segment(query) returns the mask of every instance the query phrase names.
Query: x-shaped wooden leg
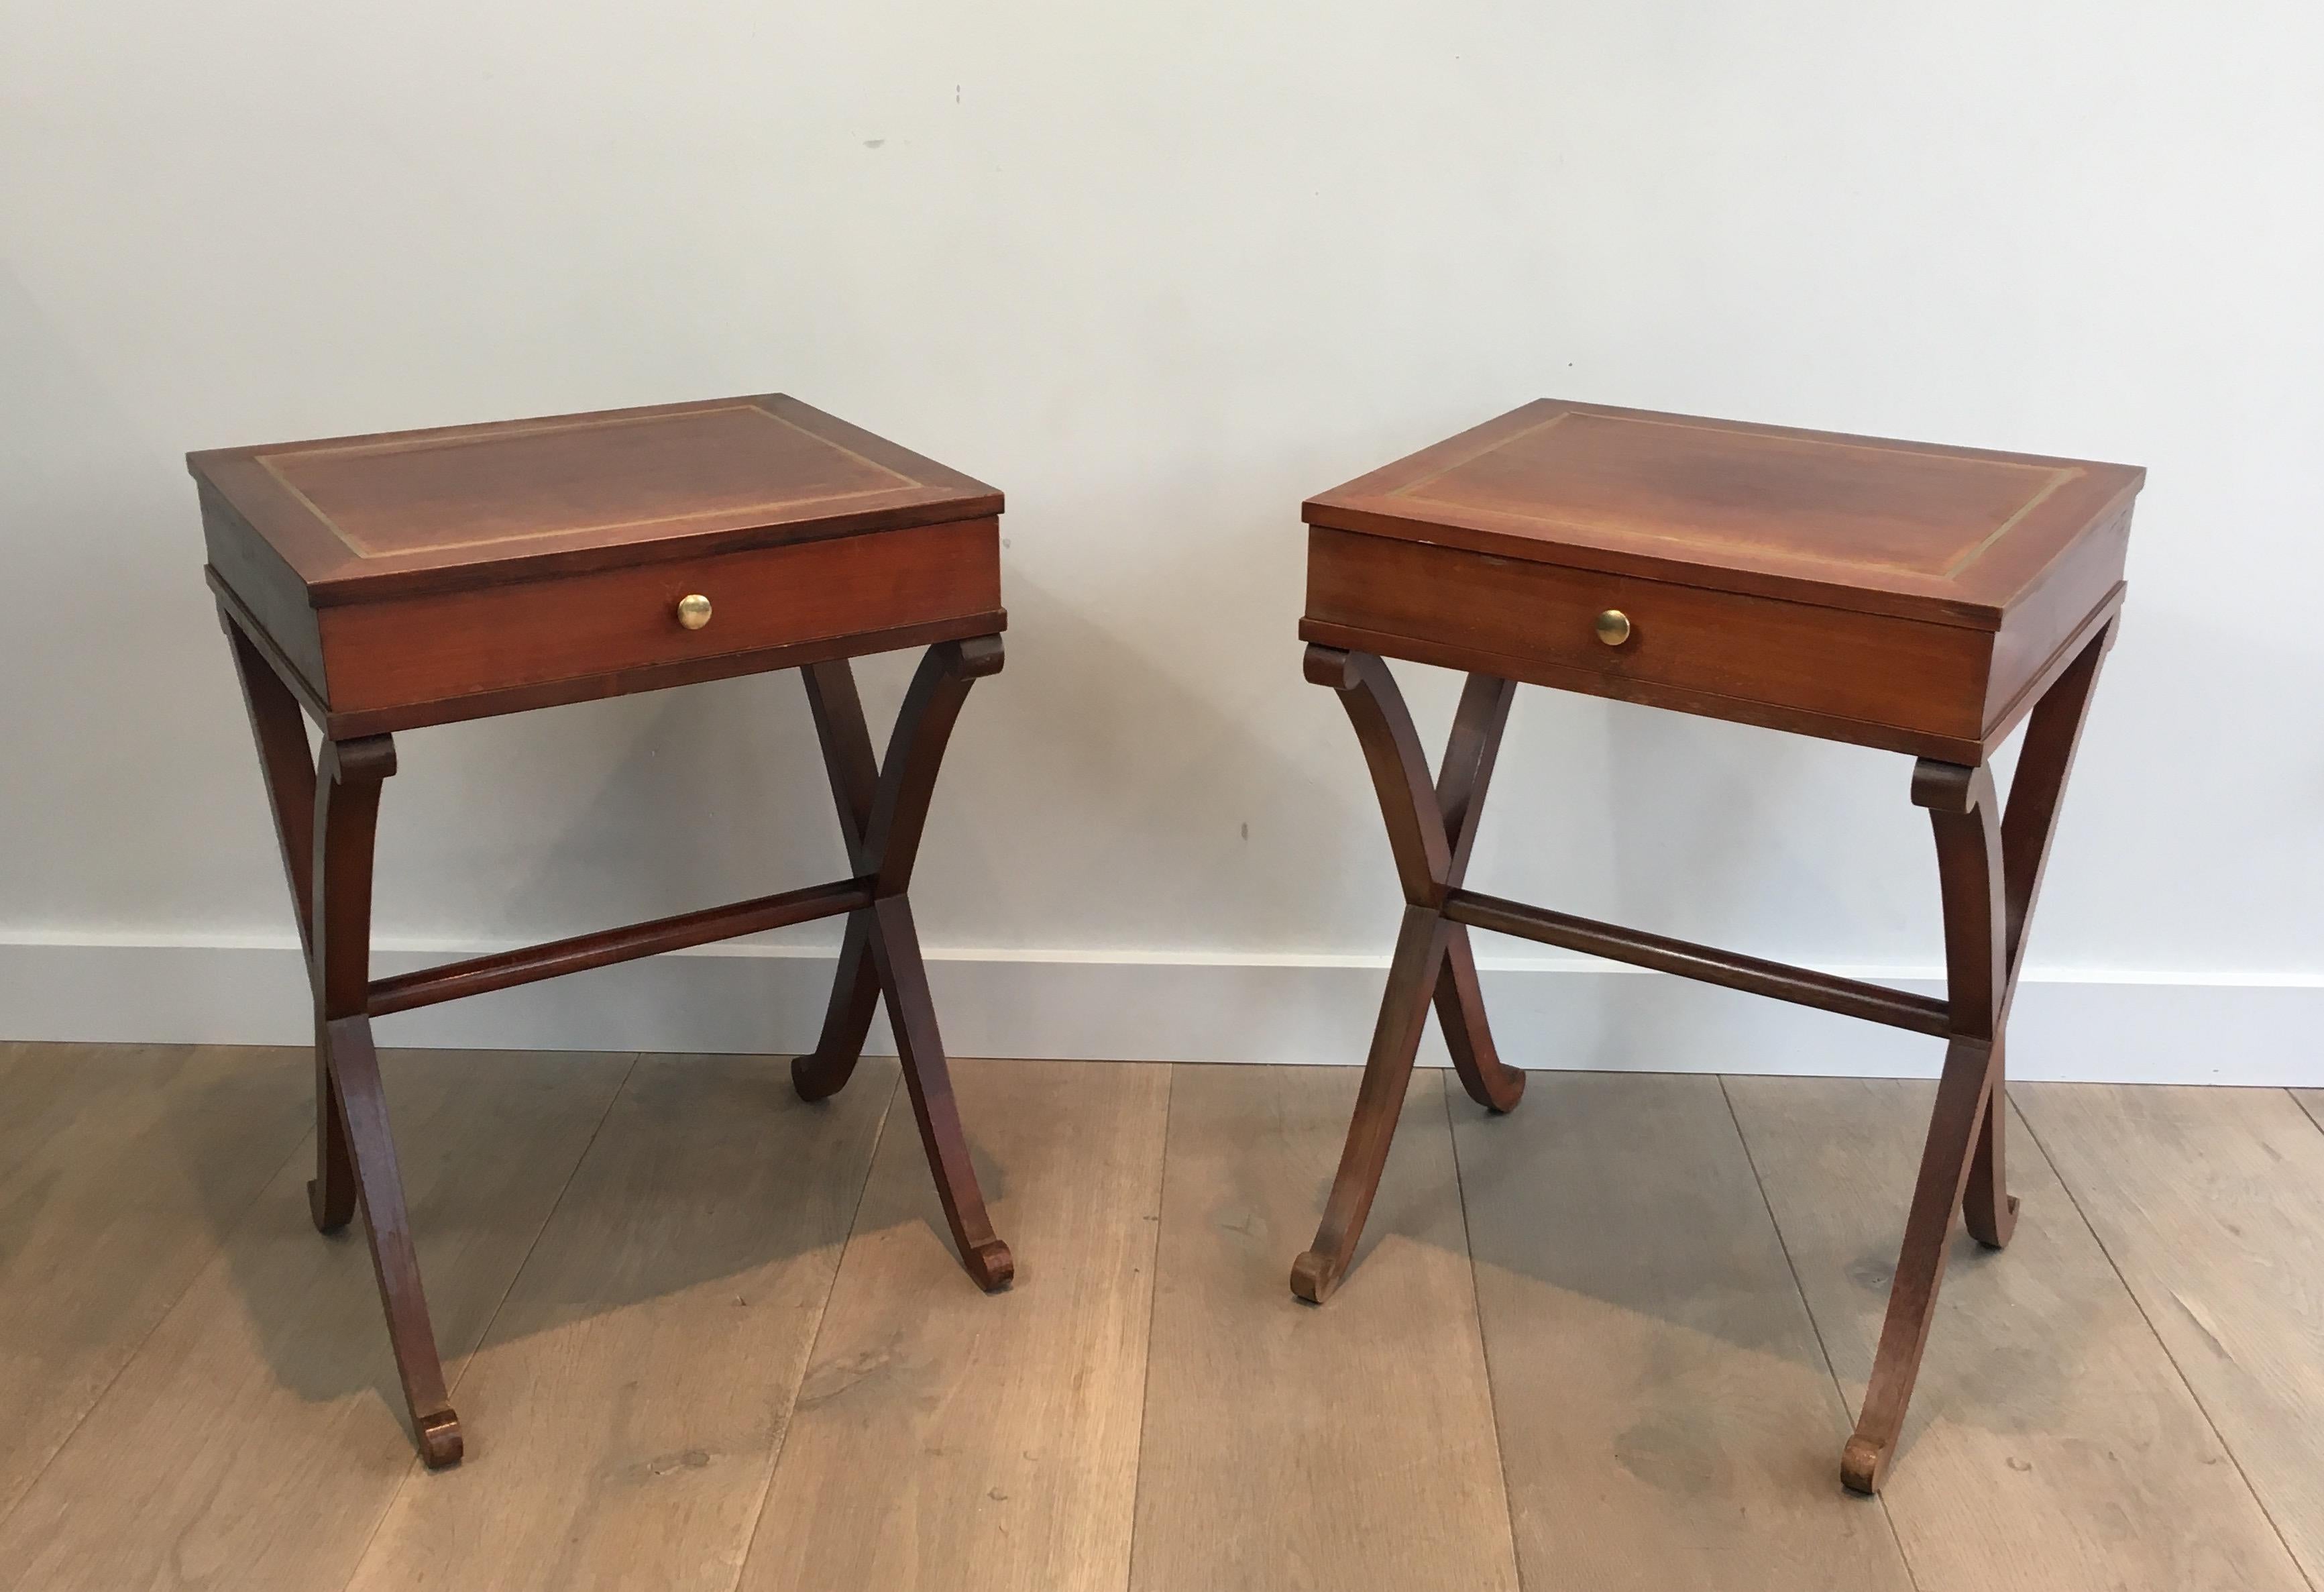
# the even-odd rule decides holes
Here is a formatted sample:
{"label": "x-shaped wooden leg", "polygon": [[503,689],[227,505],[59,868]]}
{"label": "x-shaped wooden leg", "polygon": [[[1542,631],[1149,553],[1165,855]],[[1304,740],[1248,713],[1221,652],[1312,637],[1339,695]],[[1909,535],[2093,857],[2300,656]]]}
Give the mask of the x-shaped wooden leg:
{"label": "x-shaped wooden leg", "polygon": [[464,1440],[448,1397],[419,1273],[368,1016],[370,912],[375,823],[381,784],[396,768],[392,740],[385,735],[325,744],[313,762],[297,699],[238,628],[227,619],[226,628],[256,742],[312,982],[317,1026],[317,1176],[309,1186],[311,1219],[324,1233],[341,1229],[360,1208],[415,1439],[431,1468],[456,1463]]}
{"label": "x-shaped wooden leg", "polygon": [[1314,1245],[1294,1263],[1290,1287],[1298,1297],[1320,1304],[1338,1286],[1352,1259],[1384,1166],[1432,998],[1457,1070],[1471,1097],[1496,1112],[1510,1110],[1523,1094],[1524,1074],[1501,1063],[1489,1036],[1466,928],[1443,916],[1443,899],[1464,877],[1515,685],[1507,680],[1471,674],[1463,691],[1440,773],[1433,783],[1407,709],[1387,664],[1377,655],[1310,645],[1305,661],[1307,679],[1338,691],[1370,768],[1407,902],[1349,1135]]}
{"label": "x-shaped wooden leg", "polygon": [[794,1086],[806,1100],[822,1099],[844,1087],[857,1064],[876,1003],[884,993],[912,1104],[942,1205],[964,1264],[979,1285],[989,1292],[1006,1287],[1014,1276],[1011,1252],[993,1232],[973,1171],[954,1096],[907,893],[941,755],[973,680],[1002,668],[1002,641],[996,635],[936,644],[925,654],[899,716],[883,764],[875,764],[859,695],[845,660],[808,666],[803,672],[853,873],[873,882],[873,902],[850,914],[822,1034],[815,1051],[793,1061]]}
{"label": "x-shaped wooden leg", "polygon": [[1952,1213],[1959,1208],[1972,1236],[1992,1248],[2006,1245],[2014,1229],[2018,1203],[2006,1189],[2004,1034],[2051,837],[2099,665],[2112,638],[2112,626],[2094,639],[2047,690],[2031,715],[2005,813],[1987,765],[1968,767],[1923,759],[1914,768],[1912,800],[1930,811],[1940,867],[1948,969],[1949,1044],[1882,1332],[1861,1414],[1842,1455],[1842,1480],[1858,1492],[1877,1492],[1892,1460],[1928,1337],[1947,1256]]}
{"label": "x-shaped wooden leg", "polygon": [[[805,666],[800,674],[822,747],[850,865],[861,872],[880,783],[880,771],[849,661],[842,659]],[[881,995],[871,952],[872,911],[868,908],[848,914],[835,977],[820,1036],[813,1052],[793,1059],[794,1085],[803,1099],[815,1102],[836,1093],[852,1078]]]}

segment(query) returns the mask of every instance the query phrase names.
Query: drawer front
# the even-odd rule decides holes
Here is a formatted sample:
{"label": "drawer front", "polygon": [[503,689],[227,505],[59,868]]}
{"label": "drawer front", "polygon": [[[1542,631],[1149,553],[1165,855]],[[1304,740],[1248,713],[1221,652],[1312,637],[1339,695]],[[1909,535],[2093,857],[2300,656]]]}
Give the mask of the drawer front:
{"label": "drawer front", "polygon": [[[327,608],[320,613],[330,708],[334,714],[366,713],[664,665],[708,664],[722,656],[998,614],[1001,606],[997,519],[989,518],[811,541],[461,592]],[[681,599],[696,594],[710,600],[709,622],[691,630],[678,619]]]}
{"label": "drawer front", "polygon": [[[1307,614],[1310,621],[1497,657],[1516,678],[1702,712],[1719,713],[1719,704],[1692,699],[1700,695],[1941,737],[1975,740],[1978,732],[1991,633],[1498,557],[1457,549],[1321,528],[1310,529]],[[1597,621],[1610,610],[1628,617],[1628,635],[1617,646],[1600,639]],[[1841,738],[1873,740],[1829,727],[1800,727]],[[1757,722],[1775,722],[1775,715],[1736,713]]]}

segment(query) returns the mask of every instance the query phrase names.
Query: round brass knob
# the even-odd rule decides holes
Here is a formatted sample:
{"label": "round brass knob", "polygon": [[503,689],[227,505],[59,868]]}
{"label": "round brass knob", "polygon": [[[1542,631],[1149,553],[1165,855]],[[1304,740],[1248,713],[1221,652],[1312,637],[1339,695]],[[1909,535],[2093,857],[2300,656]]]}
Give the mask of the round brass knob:
{"label": "round brass knob", "polygon": [[698,594],[684,596],[677,604],[677,616],[679,624],[686,629],[697,631],[706,626],[711,620],[713,609],[710,600],[705,596]]}
{"label": "round brass knob", "polygon": [[1631,637],[1633,626],[1628,616],[1618,609],[1609,609],[1600,613],[1595,620],[1594,628],[1598,639],[1608,647],[1618,647],[1622,645]]}

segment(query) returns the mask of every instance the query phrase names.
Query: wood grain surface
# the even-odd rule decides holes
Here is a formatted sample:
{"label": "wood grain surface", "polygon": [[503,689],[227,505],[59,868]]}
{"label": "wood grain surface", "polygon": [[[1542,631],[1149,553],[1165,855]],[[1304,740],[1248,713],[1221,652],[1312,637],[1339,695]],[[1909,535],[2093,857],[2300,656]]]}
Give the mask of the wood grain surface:
{"label": "wood grain surface", "polygon": [[174,1303],[215,1257],[227,1235],[300,1141],[311,1120],[298,1087],[312,1068],[304,1051],[290,1050],[16,1044],[0,1045],[0,1517],[5,1515]]}
{"label": "wood grain surface", "polygon": [[908,1110],[892,1108],[741,1582],[751,1592],[779,1588],[1119,1589],[1127,1574],[1170,1072],[1158,1065],[955,1061],[954,1080],[980,1180],[1018,1259],[1013,1286],[988,1296],[963,1275]]}
{"label": "wood grain surface", "polygon": [[321,606],[735,551],[808,538],[997,515],[1004,504],[996,489],[785,394],[767,394],[195,452],[186,461],[208,502],[228,512],[205,515],[212,542],[256,541]]}
{"label": "wood grain surface", "polygon": [[462,1467],[429,1474],[413,1457],[359,1238],[315,1235],[302,1200],[310,1078],[301,1052],[0,1046],[0,1388],[78,1428],[46,1454],[0,1448],[26,1480],[0,1517],[0,1587],[306,1592],[640,1587],[1216,1588],[1679,1587],[2296,1590],[2324,1481],[2315,1340],[2324,1132],[2282,1092],[2030,1088],[2010,1162],[2023,1214],[2006,1253],[1958,1245],[1902,1462],[1878,1501],[1842,1493],[1835,1448],[1868,1362],[1925,1110],[1926,1085],[1777,1078],[1714,1078],[1534,1073],[1517,1112],[1489,1120],[1434,1069],[1414,1078],[1360,1263],[1323,1310],[1289,1300],[1281,1278],[1323,1196],[1357,1081],[1353,1069],[1052,1063],[961,1065],[973,1152],[1019,1253],[1016,1288],[989,1298],[961,1274],[890,1062],[875,1058],[829,1103],[798,1104],[779,1059],[394,1054],[384,1064],[446,1358],[475,1441]]}
{"label": "wood grain surface", "polygon": [[[121,1588],[305,1588],[344,1586],[415,1458],[372,1273],[359,1234],[324,1238],[311,1226],[304,1192],[311,1156],[293,1154],[15,1509],[0,1524],[0,1587],[47,1592],[121,1592]],[[404,1150],[405,1183],[447,1368],[454,1373],[484,1333],[630,1065],[628,1056],[407,1052],[382,1058]],[[304,1078],[285,1095],[308,1112]]]}
{"label": "wood grain surface", "polygon": [[[2008,1249],[1986,1252],[1956,1226],[1952,1260],[1897,1463],[1882,1495],[1921,1592],[2007,1587],[2046,1592],[2144,1587],[2207,1592],[2251,1587],[2293,1592],[2306,1585],[2232,1459],[2049,1164],[2021,1132],[2010,1171],[2023,1207]],[[1825,1347],[1851,1405],[1862,1398],[1932,1089],[1922,1082],[1730,1078],[1729,1096]]]}
{"label": "wood grain surface", "polygon": [[1519,1559],[1528,1585],[1656,1591],[1714,1586],[1725,1592],[1909,1592],[1912,1583],[1883,1507],[1837,1488],[1831,1473],[1850,1423],[1717,1078],[1534,1073],[1522,1110],[1496,1119],[1457,1099],[1452,1106],[1481,1319]]}
{"label": "wood grain surface", "polygon": [[[1825,717],[1866,720],[1929,736],[1974,741],[1983,727],[1990,637],[1980,631],[1623,575],[1489,556],[1455,548],[1314,527],[1310,532],[1305,616],[1313,624],[1400,636],[1450,639],[1484,653],[1531,659],[1559,679],[1605,680],[1607,695],[1652,700],[1657,688],[1775,705]],[[1609,647],[1594,633],[1595,619],[1607,609],[1623,612],[1633,628],[1621,645]]]}
{"label": "wood grain surface", "polygon": [[1286,1262],[1305,1241],[1333,1171],[1359,1078],[1346,1069],[1189,1066],[1176,1069],[1131,1585],[1141,1592],[1452,1587],[1477,1592],[1518,1586],[1469,1263],[1442,1071],[1414,1076],[1354,1270],[1326,1307],[1295,1300],[1282,1284]]}
{"label": "wood grain surface", "polygon": [[798,1100],[782,1063],[764,1057],[650,1057],[639,1061],[458,1385],[459,1405],[475,1448],[456,1476],[413,1471],[352,1584],[368,1589],[459,1586],[541,1589],[730,1588],[766,1487],[896,1083],[893,1063],[872,1063],[856,1088],[819,1107]]}
{"label": "wood grain surface", "polygon": [[[482,691],[512,691],[555,682],[659,667],[712,671],[716,661],[876,631],[945,627],[1000,610],[999,521],[987,519],[740,551],[703,558],[323,610],[321,623],[331,709],[338,715],[382,715]],[[698,631],[678,625],[676,606],[688,593],[709,597],[713,617]]]}
{"label": "wood grain surface", "polygon": [[[2136,467],[1953,447],[1541,399],[1309,499],[1302,512],[1308,523],[1465,548],[1518,560],[1536,560],[1991,629],[2075,541],[2119,515],[2144,481]],[[2119,558],[2112,569],[2081,569],[2083,612],[2120,576]]]}
{"label": "wood grain surface", "polygon": [[2071,1186],[2100,1241],[2310,1579],[2324,1586],[2324,1135],[2284,1091],[2263,1088],[2045,1085],[2018,1086],[2018,1105],[2043,1148]]}

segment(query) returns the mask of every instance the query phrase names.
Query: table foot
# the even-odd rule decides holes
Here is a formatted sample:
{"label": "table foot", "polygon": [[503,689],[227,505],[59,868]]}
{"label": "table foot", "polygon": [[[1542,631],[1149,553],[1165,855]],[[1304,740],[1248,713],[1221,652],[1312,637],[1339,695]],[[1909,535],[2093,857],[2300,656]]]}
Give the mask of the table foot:
{"label": "table foot", "polygon": [[1321,1305],[1335,1291],[1343,1272],[1329,1256],[1309,1250],[1301,1254],[1295,1261],[1290,1275],[1290,1288],[1295,1296],[1310,1304]]}
{"label": "table foot", "polygon": [[1986,1248],[1997,1250],[2006,1246],[2014,1234],[2019,1201],[2006,1191],[2005,1149],[2008,1108],[2005,1084],[2006,1059],[1998,1046],[1992,1066],[1993,1076],[1963,1201],[1964,1224],[1973,1237]]}
{"label": "table foot", "polygon": [[2008,1196],[1999,1212],[1983,1223],[1972,1219],[1966,1224],[1971,1235],[1981,1246],[1997,1251],[2005,1248],[2014,1236],[2020,1203],[2018,1197]]}
{"label": "table foot", "polygon": [[308,1185],[310,1217],[317,1230],[327,1235],[343,1230],[355,1215],[358,1189],[337,1087],[328,1061],[327,1038],[318,1027],[315,1069],[317,1175]]}
{"label": "table foot", "polygon": [[794,1057],[791,1065],[791,1075],[795,1091],[801,1100],[811,1103],[820,1101],[836,1094],[853,1076],[858,1056],[834,1057],[819,1051]]}
{"label": "table foot", "polygon": [[450,1467],[460,1463],[465,1454],[464,1440],[456,1413],[447,1405],[414,1421],[418,1444],[424,1462],[430,1470]]}
{"label": "table foot", "polygon": [[319,1180],[309,1180],[306,1186],[310,1217],[317,1231],[327,1236],[343,1231],[352,1217],[354,1202],[350,1199],[343,1207],[336,1208],[325,1194]]}
{"label": "table foot", "polygon": [[1013,1283],[1015,1268],[1012,1254],[1006,1243],[996,1237],[974,1245],[966,1252],[964,1258],[966,1268],[982,1291],[991,1294],[1005,1291]]}
{"label": "table foot", "polygon": [[1861,1435],[1853,1435],[1844,1447],[1840,1467],[1841,1481],[1849,1490],[1865,1495],[1876,1495],[1884,1483],[1894,1444],[1881,1444]]}

